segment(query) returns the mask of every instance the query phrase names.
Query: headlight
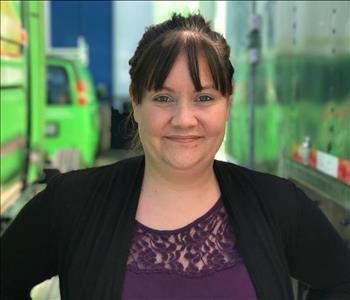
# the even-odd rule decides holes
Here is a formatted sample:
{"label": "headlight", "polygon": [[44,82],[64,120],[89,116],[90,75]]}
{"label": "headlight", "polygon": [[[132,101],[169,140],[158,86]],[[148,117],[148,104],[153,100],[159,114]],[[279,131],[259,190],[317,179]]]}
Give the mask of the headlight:
{"label": "headlight", "polygon": [[56,123],[47,123],[45,126],[45,136],[49,137],[53,137],[58,135],[58,124]]}

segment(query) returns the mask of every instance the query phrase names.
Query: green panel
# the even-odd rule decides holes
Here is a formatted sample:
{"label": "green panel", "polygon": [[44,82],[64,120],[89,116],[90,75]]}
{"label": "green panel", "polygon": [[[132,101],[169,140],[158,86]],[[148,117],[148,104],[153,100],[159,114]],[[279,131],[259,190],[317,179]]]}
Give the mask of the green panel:
{"label": "green panel", "polygon": [[30,90],[31,112],[31,130],[30,143],[31,155],[28,173],[28,181],[32,182],[37,179],[41,172],[44,162],[44,152],[42,147],[44,138],[44,118],[46,102],[46,69],[44,33],[44,15],[43,2],[35,1],[28,1],[28,9],[30,14],[29,21],[29,58],[30,62],[29,75]]}
{"label": "green panel", "polygon": [[279,97],[279,101],[288,109],[283,117],[284,121],[283,127],[287,132],[289,136],[288,148],[291,149],[291,144],[300,144],[306,135],[311,137],[312,147],[342,158],[350,159],[350,128],[349,124],[350,114],[350,92],[346,80],[349,76],[350,62],[350,58],[341,56],[336,58],[328,58],[312,56],[307,55],[302,57],[280,58],[275,58],[276,73],[280,75],[275,79],[276,92]]}
{"label": "green panel", "polygon": [[[6,152],[9,154],[1,154],[1,183],[3,184],[17,174],[21,173],[24,169],[25,147],[25,143],[27,131],[27,108],[25,104],[25,94],[23,88],[13,88],[9,89],[0,89],[0,95],[1,101],[0,120],[1,124],[0,129],[1,149],[12,148],[11,152]],[[23,142],[18,143],[19,139]]]}
{"label": "green panel", "polygon": [[0,103],[1,107],[0,114],[0,134],[1,150],[0,176],[1,186],[3,187],[16,180],[20,179],[24,171],[24,164],[26,151],[25,146],[27,138],[27,113],[26,90],[27,87],[26,74],[27,69],[26,48],[23,42],[23,35],[25,32],[25,25],[21,19],[22,5],[19,1],[1,1],[1,45],[0,68],[0,83],[1,87],[0,92]]}
{"label": "green panel", "polygon": [[19,137],[26,137],[26,126],[27,118],[26,116],[27,112],[25,104],[25,94],[23,88],[13,88],[9,89],[0,89],[1,105],[0,115],[1,129],[0,134],[1,146],[13,139]]}
{"label": "green panel", "polygon": [[[350,159],[350,98],[347,86],[344,80],[349,77],[346,73],[350,68],[350,59],[342,57],[337,61],[305,56],[296,58],[277,57],[272,60],[262,61],[258,74],[257,89],[255,128],[256,132],[256,157],[258,165],[273,160],[277,161],[280,151],[285,152],[291,151],[293,145],[302,143],[304,137],[309,136],[312,143],[312,147],[344,159]],[[231,116],[231,122],[228,127],[227,137],[229,154],[244,164],[247,160],[248,154],[248,126],[247,79],[248,73],[243,71],[236,80],[236,89]],[[329,85],[337,85],[337,89],[329,90]],[[247,65],[239,65],[243,70],[247,69]],[[333,71],[334,79],[329,72],[331,67]],[[297,63],[298,69],[294,68]],[[320,82],[324,82],[323,86]]]}
{"label": "green panel", "polygon": [[[310,138],[312,148],[346,160],[350,160],[350,35],[348,24],[350,20],[350,1],[260,1],[256,3],[257,12],[262,18],[260,29],[262,44],[261,60],[256,68],[255,131],[255,148],[256,168],[294,179],[335,201],[347,209],[350,207],[349,188],[347,184],[311,168],[292,161],[290,157],[293,147],[302,143],[306,136]],[[249,153],[248,135],[249,121],[248,114],[249,108],[248,93],[249,65],[247,59],[247,48],[244,46],[248,36],[248,19],[251,12],[251,3],[234,2],[228,3],[227,20],[227,38],[232,47],[231,52],[232,62],[235,68],[235,91],[230,123],[226,126],[225,149],[228,155],[244,166],[247,162]]]}
{"label": "green panel", "polygon": [[[1,183],[7,181],[14,177],[19,178],[27,170],[29,181],[33,181],[38,177],[43,165],[43,153],[42,149],[43,139],[43,125],[45,85],[44,39],[43,12],[43,2],[35,1],[1,1],[1,8],[1,103],[1,143],[2,149],[19,148],[10,152],[6,150],[6,154],[1,156]],[[35,148],[36,155],[30,155],[28,171],[26,167],[28,154],[33,152]],[[6,44],[12,44],[9,49]],[[30,152],[26,149],[28,144]]]}
{"label": "green panel", "polygon": [[[269,104],[267,105],[261,105],[256,107],[256,121],[255,125],[256,139],[256,149],[257,149],[255,157],[258,165],[274,161],[278,156],[279,152],[281,117],[282,119],[282,107],[278,104]],[[240,104],[235,106],[232,108],[231,119],[226,136],[226,148],[230,156],[245,164],[247,160],[248,152],[248,135],[249,131],[248,122],[248,106]]]}

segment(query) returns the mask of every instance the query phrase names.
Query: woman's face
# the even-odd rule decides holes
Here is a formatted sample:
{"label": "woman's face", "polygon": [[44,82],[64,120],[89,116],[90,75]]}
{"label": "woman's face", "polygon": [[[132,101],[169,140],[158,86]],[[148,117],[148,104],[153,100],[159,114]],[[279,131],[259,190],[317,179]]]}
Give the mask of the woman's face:
{"label": "woman's face", "polygon": [[208,64],[203,56],[198,57],[200,79],[203,89],[200,93],[196,91],[191,79],[185,54],[180,54],[166,79],[162,90],[157,92],[153,91],[146,91],[141,104],[135,104],[133,101],[134,116],[139,128],[139,134],[148,163],[159,167],[165,165],[178,170],[188,170],[192,168],[197,168],[212,161],[223,140],[225,129],[225,124],[229,117],[230,111],[230,102],[229,97],[224,96],[215,88]]}

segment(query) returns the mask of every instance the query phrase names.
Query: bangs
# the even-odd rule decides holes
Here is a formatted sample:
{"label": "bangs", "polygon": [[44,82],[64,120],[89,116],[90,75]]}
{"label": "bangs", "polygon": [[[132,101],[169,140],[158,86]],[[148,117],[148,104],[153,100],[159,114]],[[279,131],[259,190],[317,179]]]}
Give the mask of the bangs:
{"label": "bangs", "polygon": [[218,51],[215,47],[211,41],[207,40],[201,36],[196,36],[194,35],[186,40],[184,47],[185,52],[187,56],[188,68],[193,84],[198,92],[203,89],[200,79],[199,72],[199,67],[198,58],[201,53],[203,55],[209,67],[215,88],[220,91],[223,96],[229,94],[231,84],[231,80],[225,75],[228,73],[219,55]]}
{"label": "bangs", "polygon": [[171,70],[179,54],[184,52],[187,57],[188,69],[194,86],[197,91],[203,90],[199,75],[199,67],[198,58],[200,54],[204,56],[209,67],[215,88],[220,91],[222,95],[232,95],[230,72],[226,67],[220,56],[219,50],[212,41],[199,34],[183,31],[178,31],[165,36],[163,35],[156,39],[145,52],[142,59],[143,63],[135,71],[135,82],[141,83],[136,87],[132,85],[132,89],[136,92],[135,99],[137,103],[141,103],[144,90],[155,90],[157,91],[162,89],[165,81]]}

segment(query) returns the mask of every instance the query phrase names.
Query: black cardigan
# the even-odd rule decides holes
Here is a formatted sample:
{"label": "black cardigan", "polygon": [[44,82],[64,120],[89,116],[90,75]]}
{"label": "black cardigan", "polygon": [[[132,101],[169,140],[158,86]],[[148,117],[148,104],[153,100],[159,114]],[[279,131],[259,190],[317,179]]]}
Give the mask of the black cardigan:
{"label": "black cardigan", "polygon": [[[5,233],[2,242],[3,299],[28,299],[31,288],[40,282],[58,273],[60,280],[61,299],[75,300],[80,299],[120,299],[122,291],[127,259],[144,171],[144,156],[119,161],[112,165],[71,172],[54,178],[45,190],[29,201]],[[295,185],[284,179],[246,169],[233,164],[215,161],[214,170],[220,186],[223,202],[236,235],[238,249],[245,262],[259,300],[288,300],[293,298],[290,275],[310,285],[312,289],[308,299],[350,299],[350,252],[323,214]]]}

